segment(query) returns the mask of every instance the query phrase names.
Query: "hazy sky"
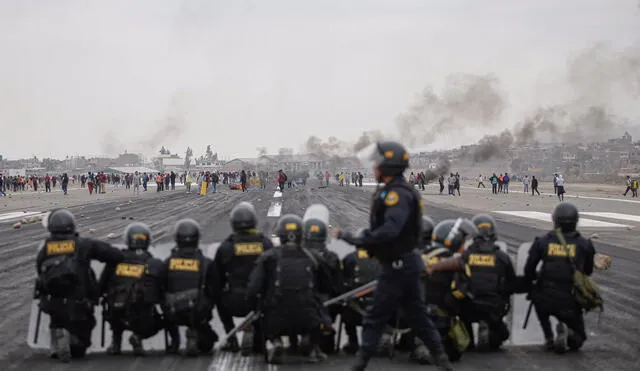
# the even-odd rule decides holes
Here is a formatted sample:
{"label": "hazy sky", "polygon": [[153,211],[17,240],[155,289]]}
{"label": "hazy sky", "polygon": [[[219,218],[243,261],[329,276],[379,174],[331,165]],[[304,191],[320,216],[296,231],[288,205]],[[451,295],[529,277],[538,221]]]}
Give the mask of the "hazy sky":
{"label": "hazy sky", "polygon": [[[542,78],[547,83],[561,80],[568,56],[599,41],[609,41],[621,48],[631,45],[640,36],[640,19],[637,0],[294,0],[141,0],[129,1],[111,0],[0,0],[0,154],[10,158],[33,156],[97,155],[123,151],[154,153],[163,145],[182,154],[189,144],[198,156],[208,143],[227,157],[255,157],[256,147],[265,146],[273,153],[280,147],[298,148],[310,135],[355,140],[363,130],[378,129],[393,132],[395,119],[427,84],[439,87],[450,73],[497,74],[511,106],[504,118],[506,125],[540,100],[537,88]],[[478,134],[472,130],[445,144],[472,142]],[[180,123],[181,131],[166,130],[167,122]]]}

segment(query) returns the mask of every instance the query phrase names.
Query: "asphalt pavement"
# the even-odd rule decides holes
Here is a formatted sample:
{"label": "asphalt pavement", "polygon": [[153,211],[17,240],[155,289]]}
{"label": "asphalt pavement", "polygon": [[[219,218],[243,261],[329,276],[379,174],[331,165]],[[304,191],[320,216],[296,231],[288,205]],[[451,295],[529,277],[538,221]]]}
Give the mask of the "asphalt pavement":
{"label": "asphalt pavement", "polygon": [[[202,226],[203,244],[212,249],[231,231],[228,216],[232,207],[240,201],[251,201],[259,212],[259,227],[268,235],[272,233],[278,214],[295,213],[302,216],[308,206],[314,203],[324,203],[331,212],[331,225],[346,229],[355,229],[367,225],[372,188],[330,186],[322,189],[311,183],[304,187],[286,188],[281,196],[271,190],[252,190],[246,193],[222,189],[219,193],[202,196],[184,191],[150,192],[140,197],[122,197],[70,207],[77,217],[80,233],[120,244],[125,226],[133,220],[145,222],[152,227],[153,241],[164,249],[172,245],[171,229],[177,220],[187,217],[197,220]],[[30,349],[26,343],[33,288],[35,251],[46,234],[40,223],[23,225],[19,230],[11,229],[11,221],[0,219],[0,280],[2,287],[0,294],[0,369],[5,370],[162,370],[186,369],[193,370],[261,370],[313,368],[318,369],[347,369],[352,357],[332,356],[324,365],[305,365],[303,360],[292,357],[288,365],[267,367],[259,356],[246,358],[221,352],[195,359],[164,355],[160,352],[140,359],[128,356],[112,357],[101,354],[93,354],[69,364],[61,364],[49,359],[46,352]],[[545,353],[536,346],[522,347],[508,346],[498,354],[465,354],[455,369],[462,370],[496,369],[505,370],[636,370],[640,351],[640,310],[637,305],[640,293],[636,283],[639,278],[640,252],[611,245],[602,239],[595,241],[598,251],[615,258],[610,271],[596,273],[595,278],[602,288],[606,307],[599,324],[596,315],[588,314],[587,321],[589,339],[580,353],[561,356]],[[500,218],[499,230],[502,238],[514,253],[522,242],[530,241],[543,232],[543,228],[521,223],[518,218]],[[427,203],[427,213],[437,221],[447,218],[470,217],[469,211],[444,204]],[[372,363],[370,370],[396,370],[429,367],[410,364],[406,354],[399,353],[395,360],[380,358]],[[342,244],[332,244],[341,256],[350,250]],[[223,335],[220,325],[216,322],[216,330]],[[468,203],[473,203],[474,197],[469,195]]]}

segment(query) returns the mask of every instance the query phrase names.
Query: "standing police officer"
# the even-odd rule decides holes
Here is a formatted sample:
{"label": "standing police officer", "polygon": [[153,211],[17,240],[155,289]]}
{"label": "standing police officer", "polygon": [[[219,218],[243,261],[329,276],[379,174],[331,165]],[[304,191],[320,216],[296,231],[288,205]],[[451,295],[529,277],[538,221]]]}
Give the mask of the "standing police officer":
{"label": "standing police officer", "polygon": [[135,356],[146,355],[141,340],[155,336],[164,326],[160,314],[156,308],[156,304],[160,304],[162,282],[160,278],[162,267],[162,261],[153,257],[148,251],[151,240],[151,234],[149,228],[143,223],[135,222],[126,227],[124,234],[128,250],[124,251],[124,261],[117,264],[106,264],[100,279],[101,290],[107,310],[103,310],[103,315],[109,321],[112,332],[112,342],[106,353],[113,355],[121,354],[122,335],[124,330],[130,330],[132,334],[129,339]]}
{"label": "standing police officer", "polygon": [[[303,223],[301,218],[292,214],[286,214],[278,220],[277,234],[281,242],[281,248],[275,248],[263,254],[257,261],[248,286],[247,299],[253,309],[257,310],[261,303],[263,313],[265,338],[272,342],[273,348],[269,351],[267,362],[274,364],[281,363],[285,351],[280,337],[296,334],[309,334],[312,348],[309,358],[310,362],[315,363],[325,360],[326,356],[318,347],[319,339],[328,332],[333,332],[332,324],[327,311],[323,306],[318,294],[331,293],[331,281],[327,265],[318,254],[301,246]],[[262,298],[262,303],[257,302]]]}
{"label": "standing police officer", "polygon": [[[241,202],[231,210],[230,221],[233,233],[222,242],[216,253],[215,261],[219,282],[219,286],[222,291],[218,301],[217,310],[227,333],[235,327],[232,317],[244,317],[251,311],[245,298],[249,278],[257,260],[263,252],[270,250],[273,246],[272,242],[256,229],[257,223],[257,216],[254,206],[247,202]],[[259,352],[263,350],[263,336],[259,330],[259,323],[254,323],[255,332],[245,331],[243,335],[242,354],[247,356],[254,352]],[[232,336],[223,349],[235,352],[241,349],[236,336]]]}
{"label": "standing police officer", "polygon": [[383,268],[373,300],[373,305],[367,313],[363,328],[363,343],[353,370],[357,371],[365,369],[375,352],[382,333],[388,321],[396,312],[400,305],[417,335],[429,349],[434,358],[434,362],[444,370],[453,370],[443,349],[440,336],[427,314],[420,277],[424,269],[424,264],[414,250],[420,235],[422,211],[422,203],[420,195],[404,178],[403,173],[409,165],[409,154],[401,144],[391,141],[374,143],[363,151],[363,159],[372,162],[376,180],[385,185],[378,189],[374,196],[369,229],[365,230],[362,238],[356,239],[352,234],[336,230],[336,237],[344,240],[353,245],[362,246],[380,261]]}
{"label": "standing police officer", "polygon": [[186,336],[187,340],[186,349],[186,356],[196,356],[200,353],[210,353],[218,337],[210,325],[217,289],[217,279],[213,260],[205,257],[199,247],[200,227],[196,221],[191,219],[182,219],[176,224],[175,233],[176,248],[172,249],[170,257],[165,260],[163,268],[163,278],[165,290],[165,297],[163,310],[168,326],[168,331],[171,338],[171,343],[167,350],[170,353],[177,353],[180,346],[180,337],[178,326],[187,326]]}
{"label": "standing police officer", "polygon": [[72,358],[82,358],[91,344],[91,334],[96,323],[93,306],[97,304],[99,294],[95,274],[90,265],[91,260],[97,260],[105,263],[116,264],[124,259],[122,252],[106,243],[97,240],[78,237],[76,230],[75,219],[72,213],[65,209],[56,209],[42,222],[51,234],[42,244],[36,258],[37,279],[35,297],[40,299],[39,308],[50,316],[51,344],[52,357],[68,363]]}
{"label": "standing police officer", "polygon": [[[586,339],[586,334],[582,309],[574,297],[572,292],[574,288],[573,273],[575,269],[587,276],[593,274],[595,249],[590,239],[584,238],[576,229],[579,217],[578,211],[574,205],[563,202],[556,206],[552,215],[555,230],[535,239],[530,249],[524,272],[526,284],[530,286],[536,281],[530,293],[531,300],[535,306],[536,313],[545,337],[547,349],[562,353],[566,352],[567,346],[571,350],[578,350]],[[550,321],[550,316],[555,316],[558,320],[555,341]],[[539,274],[535,271],[540,261],[542,265]]]}

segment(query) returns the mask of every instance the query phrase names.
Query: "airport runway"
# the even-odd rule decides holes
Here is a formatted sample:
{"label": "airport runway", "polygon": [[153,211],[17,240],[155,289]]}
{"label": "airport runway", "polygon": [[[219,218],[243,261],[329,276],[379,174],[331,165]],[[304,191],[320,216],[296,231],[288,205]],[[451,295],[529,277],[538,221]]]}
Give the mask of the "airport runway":
{"label": "airport runway", "polygon": [[[120,243],[123,229],[132,219],[146,222],[152,227],[154,242],[166,245],[172,241],[171,227],[179,218],[190,217],[199,221],[203,228],[203,241],[208,244],[219,242],[230,232],[228,213],[236,202],[244,200],[253,202],[259,212],[260,226],[266,234],[270,234],[278,216],[290,212],[301,215],[311,203],[324,203],[331,211],[331,225],[349,229],[366,225],[372,188],[337,187],[319,188],[310,183],[307,187],[287,189],[281,197],[272,190],[243,192],[226,190],[203,197],[196,194],[185,194],[183,190],[162,192],[148,192],[139,197],[124,196],[105,199],[71,207],[78,219],[81,234],[106,239],[111,232],[117,236],[111,242]],[[615,244],[608,244],[605,237],[595,240],[598,251],[615,257],[611,271],[596,273],[595,278],[602,288],[606,307],[599,326],[593,313],[587,317],[589,339],[581,353],[562,356],[547,354],[536,347],[511,347],[498,354],[466,354],[456,368],[460,370],[496,369],[505,370],[540,370],[544,369],[569,370],[635,370],[640,359],[640,310],[637,305],[640,293],[636,283],[640,277],[640,253],[631,246],[621,247],[625,239],[629,245],[634,241],[632,230],[602,224],[588,229],[601,235],[614,234],[618,236]],[[19,230],[12,229],[13,217],[4,217],[3,209],[0,213],[0,276],[1,280],[0,305],[0,369],[5,370],[146,370],[249,370],[300,369],[300,364],[266,367],[260,357],[247,358],[221,353],[195,359],[154,355],[145,358],[113,357],[93,354],[69,365],[60,364],[48,359],[46,353],[29,349],[26,340],[34,274],[34,257],[38,243],[46,234],[39,223],[25,225]],[[533,224],[521,217],[504,215],[499,218],[501,235],[514,251],[520,243],[531,240],[551,224],[540,220]],[[469,195],[462,207],[439,201],[429,187],[425,193],[427,211],[436,221],[461,216],[470,217],[476,197]],[[370,370],[400,370],[426,367],[408,363],[406,355],[401,354],[394,360],[378,359],[371,365]],[[301,367],[320,369],[347,369],[351,358],[344,356],[332,357],[325,365]],[[612,201],[607,210],[605,206],[597,212],[616,212],[619,205]],[[640,222],[626,220],[625,224],[640,226]],[[29,211],[43,211],[33,206]],[[348,250],[341,248],[342,255]]]}

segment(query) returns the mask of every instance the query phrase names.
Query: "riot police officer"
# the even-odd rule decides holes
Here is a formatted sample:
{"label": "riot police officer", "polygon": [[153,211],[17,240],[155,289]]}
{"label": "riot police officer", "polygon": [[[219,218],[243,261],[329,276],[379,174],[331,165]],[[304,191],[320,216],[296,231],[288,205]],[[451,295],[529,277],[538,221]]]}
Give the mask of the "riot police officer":
{"label": "riot police officer", "polygon": [[[303,220],[303,246],[318,253],[325,261],[330,269],[332,288],[331,292],[320,296],[323,302],[342,293],[343,287],[343,283],[342,270],[339,256],[334,252],[327,249],[329,211],[327,207],[321,204],[314,204],[309,207],[305,213]],[[332,333],[327,336],[322,337],[320,344],[320,349],[325,353],[333,353],[335,349],[335,337]],[[341,309],[341,305],[338,304],[328,307],[332,322],[334,322]]]}
{"label": "riot police officer", "polygon": [[107,350],[107,354],[116,355],[121,353],[122,334],[124,330],[130,330],[132,334],[129,339],[135,355],[140,356],[145,355],[142,340],[156,335],[164,326],[160,314],[156,308],[156,304],[160,304],[162,282],[160,278],[162,267],[162,261],[153,257],[148,251],[151,241],[151,234],[147,225],[139,222],[135,222],[126,227],[124,233],[125,242],[128,249],[124,253],[124,261],[117,264],[106,264],[100,279],[101,293],[104,298],[103,316],[109,321],[112,332],[112,342]]}
{"label": "riot police officer", "polygon": [[372,144],[362,152],[360,158],[371,163],[377,181],[385,184],[378,189],[373,199],[372,214],[370,220],[370,227],[359,240],[351,234],[336,230],[336,237],[356,246],[362,246],[379,260],[383,266],[374,297],[374,302],[365,319],[363,329],[363,343],[353,370],[364,370],[376,349],[383,331],[388,321],[396,312],[400,303],[416,334],[430,350],[436,364],[446,371],[452,369],[441,342],[441,337],[428,316],[422,293],[420,277],[424,269],[423,262],[413,250],[417,243],[421,227],[422,207],[421,195],[404,179],[403,173],[409,165],[409,154],[400,143],[385,141]]}
{"label": "riot police officer", "polygon": [[318,344],[320,337],[333,330],[331,320],[318,295],[331,292],[331,279],[327,264],[318,254],[301,246],[303,231],[303,223],[301,218],[293,214],[288,214],[281,217],[277,226],[277,234],[281,242],[281,248],[276,248],[264,253],[258,260],[252,273],[248,287],[247,298],[252,308],[257,309],[260,305],[263,315],[263,329],[265,336],[273,345],[267,357],[269,363],[277,364],[283,362],[284,348],[280,337],[295,334],[310,334],[312,350],[309,356],[309,361],[315,363],[325,360],[327,356],[319,350]]}
{"label": "riot police officer", "polygon": [[[468,280],[469,290],[472,295],[470,299],[464,302],[462,317],[469,333],[472,334],[472,323],[478,322],[478,350],[497,350],[509,336],[509,330],[503,319],[509,310],[510,302],[510,297],[513,292],[513,285],[516,279],[514,267],[509,256],[496,245],[497,237],[495,220],[491,216],[484,214],[475,215],[471,220],[478,230],[478,235],[473,242],[462,255],[462,262],[468,267],[471,274]],[[473,348],[473,336],[471,336],[472,344]]]}
{"label": "riot police officer", "polygon": [[[576,229],[579,217],[579,213],[575,206],[570,203],[562,202],[553,211],[552,218],[555,230],[535,239],[530,249],[524,271],[526,283],[531,287],[532,283],[536,281],[531,290],[530,295],[546,340],[546,348],[563,354],[567,349],[578,350],[587,338],[583,319],[582,308],[578,303],[573,295],[574,283],[573,279],[574,269],[589,277],[593,273],[595,249],[590,239],[584,238]],[[554,315],[558,320],[555,340],[549,317]],[[541,270],[538,275],[535,268],[542,262]]]}
{"label": "riot police officer", "polygon": [[97,260],[105,263],[116,264],[123,260],[122,252],[106,243],[97,240],[79,237],[76,231],[75,219],[72,213],[65,209],[58,209],[51,212],[43,222],[50,235],[41,245],[36,258],[37,279],[35,296],[39,299],[39,309],[50,316],[51,342],[52,357],[68,363],[72,358],[83,357],[91,343],[91,334],[96,323],[93,307],[98,303],[99,291],[95,274],[90,265],[91,260]]}
{"label": "riot police officer", "polygon": [[[382,268],[380,264],[377,260],[370,256],[366,249],[359,247],[355,251],[348,254],[342,259],[344,286],[345,284],[345,291],[351,290],[375,280],[381,272]],[[349,305],[343,308],[341,315],[348,341],[346,345],[343,347],[343,351],[350,354],[356,354],[360,347],[357,331],[357,326],[362,326],[363,322],[363,315],[366,313],[365,308],[372,303],[372,297],[370,296],[364,296],[350,302]],[[356,235],[356,237],[361,237],[365,229],[361,229]]]}
{"label": "riot police officer", "polygon": [[[219,286],[222,291],[218,298],[217,310],[227,333],[235,327],[232,317],[244,317],[251,311],[245,299],[248,281],[256,261],[263,252],[270,250],[273,246],[272,242],[256,229],[257,223],[257,216],[254,206],[247,202],[241,202],[232,209],[230,216],[230,222],[233,233],[222,242],[216,253],[215,261],[219,282]],[[254,325],[255,332],[250,329],[243,333],[242,354],[248,356],[252,351],[259,352],[264,348],[262,341],[263,337],[259,329],[259,322]],[[241,349],[236,336],[232,336],[222,349],[236,352]]]}
{"label": "riot police officer", "polygon": [[186,356],[196,356],[200,353],[209,353],[218,339],[217,335],[209,323],[212,318],[212,312],[215,302],[215,294],[218,289],[214,261],[204,256],[199,248],[200,232],[200,225],[193,219],[184,219],[177,222],[175,229],[175,241],[177,245],[163,264],[163,278],[165,290],[163,309],[171,342],[167,350],[170,353],[177,353],[180,346],[180,337],[178,326],[187,326],[186,336],[187,340],[186,349]]}
{"label": "riot police officer", "polygon": [[436,224],[434,223],[433,219],[426,215],[423,215],[421,220],[422,222],[422,226],[420,234],[420,239],[419,237],[417,248],[420,253],[422,253],[426,250],[430,248],[431,246],[432,235]]}

